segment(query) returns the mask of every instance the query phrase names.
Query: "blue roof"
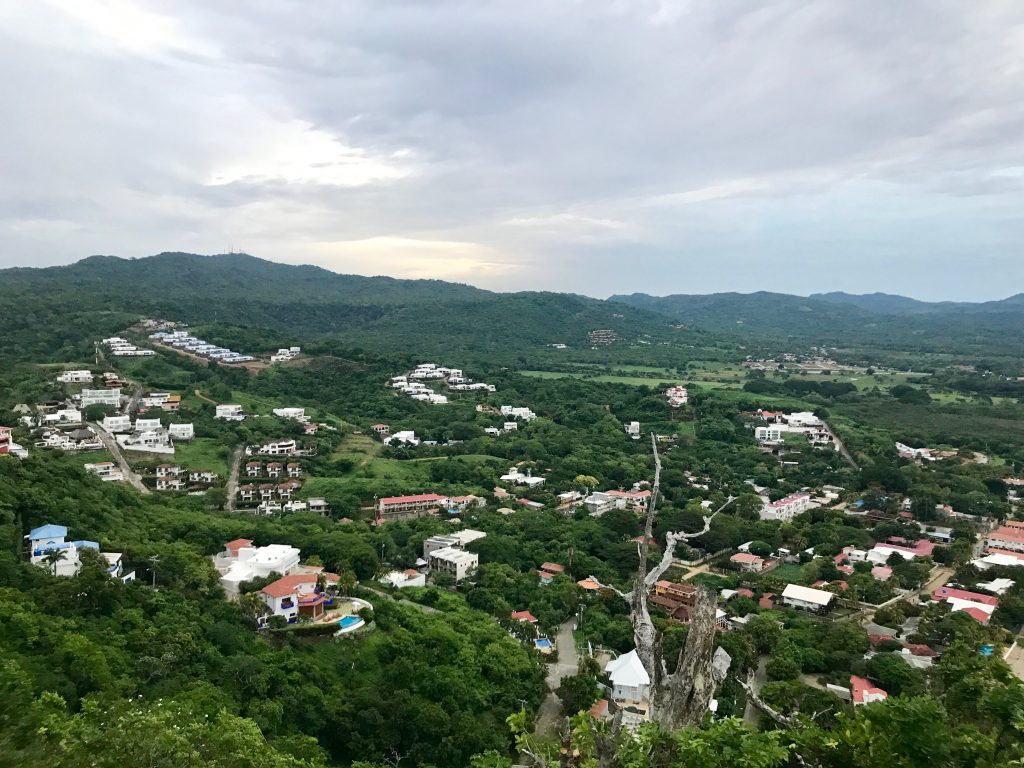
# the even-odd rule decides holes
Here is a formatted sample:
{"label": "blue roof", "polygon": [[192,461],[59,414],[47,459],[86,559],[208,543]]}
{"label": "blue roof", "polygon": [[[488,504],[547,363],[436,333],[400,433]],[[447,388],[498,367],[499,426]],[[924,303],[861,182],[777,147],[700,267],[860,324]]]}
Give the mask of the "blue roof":
{"label": "blue roof", "polygon": [[63,526],[52,524],[46,524],[30,531],[28,538],[31,540],[35,540],[55,538],[64,538],[67,534],[67,528]]}

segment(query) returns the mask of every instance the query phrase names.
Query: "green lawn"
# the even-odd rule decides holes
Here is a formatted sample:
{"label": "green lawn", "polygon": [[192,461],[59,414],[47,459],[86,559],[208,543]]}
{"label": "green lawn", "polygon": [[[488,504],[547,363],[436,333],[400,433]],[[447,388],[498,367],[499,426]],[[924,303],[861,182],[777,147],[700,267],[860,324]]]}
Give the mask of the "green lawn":
{"label": "green lawn", "polygon": [[173,457],[158,456],[154,464],[167,463],[175,463],[183,467],[190,469],[215,471],[225,482],[229,472],[232,448],[215,439],[209,438],[196,438],[189,442],[175,442],[175,453]]}
{"label": "green lawn", "polygon": [[666,376],[664,380],[657,378],[604,374],[575,373],[551,371],[519,371],[521,375],[544,379],[575,378],[605,383],[617,383],[635,386],[651,386],[655,387],[667,383],[676,383],[680,381],[678,376]]}
{"label": "green lawn", "polygon": [[784,563],[773,570],[765,572],[766,576],[779,579],[787,583],[805,584],[802,567],[798,564],[792,563]]}

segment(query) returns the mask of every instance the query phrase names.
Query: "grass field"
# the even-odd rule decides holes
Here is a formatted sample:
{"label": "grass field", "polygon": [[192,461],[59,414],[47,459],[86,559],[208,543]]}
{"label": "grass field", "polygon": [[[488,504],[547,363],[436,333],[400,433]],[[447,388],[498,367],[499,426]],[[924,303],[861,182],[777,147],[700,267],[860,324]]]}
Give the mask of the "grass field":
{"label": "grass field", "polygon": [[583,379],[605,383],[616,383],[634,386],[656,386],[666,383],[677,383],[681,380],[676,376],[668,376],[664,379],[635,376],[629,376],[606,374],[575,373],[552,371],[534,371],[520,371],[520,375],[546,379],[571,378]]}
{"label": "grass field", "polygon": [[219,474],[221,479],[226,480],[230,469],[231,447],[225,445],[216,439],[206,438],[197,438],[189,442],[175,442],[175,453],[173,457],[161,457],[156,463],[172,462],[191,469],[211,470]]}
{"label": "grass field", "polygon": [[270,415],[273,408],[283,407],[277,401],[236,390],[232,392],[232,402],[238,404],[242,405],[244,411],[255,414],[266,415]]}
{"label": "grass field", "polygon": [[783,564],[769,571],[765,572],[766,576],[779,579],[787,583],[805,584],[802,567],[798,564],[792,563],[783,563]]}

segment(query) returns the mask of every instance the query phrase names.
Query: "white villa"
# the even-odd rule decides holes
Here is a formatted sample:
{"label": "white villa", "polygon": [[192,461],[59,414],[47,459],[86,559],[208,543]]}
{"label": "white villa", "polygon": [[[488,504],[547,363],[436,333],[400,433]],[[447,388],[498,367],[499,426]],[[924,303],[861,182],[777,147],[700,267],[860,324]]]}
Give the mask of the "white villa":
{"label": "white villa", "polygon": [[239,594],[239,584],[257,578],[265,578],[272,573],[287,575],[299,567],[300,550],[288,545],[274,544],[255,548],[251,539],[236,539],[225,544],[225,550],[213,557],[214,566],[221,575],[220,583],[230,599],[234,599]]}
{"label": "white villa", "polygon": [[[61,525],[47,524],[32,530],[26,537],[30,561],[33,564],[50,569],[54,575],[68,577],[76,575],[81,568],[80,551],[84,549],[100,550],[97,542],[85,540],[65,541],[68,529]],[[122,572],[121,553],[101,553],[108,563],[107,570],[111,577],[119,579],[126,583],[134,581],[135,575],[133,571],[125,576]],[[50,560],[53,552],[61,552],[64,556]]]}
{"label": "white villa", "polygon": [[512,467],[507,474],[501,476],[499,481],[519,485],[523,485],[532,488],[541,485],[546,481],[541,477],[533,477],[528,469],[526,474],[521,473],[517,467]]}
{"label": "white villa", "polygon": [[766,501],[759,513],[761,519],[783,522],[788,522],[812,507],[810,494],[806,492],[797,492],[773,502]]}
{"label": "white villa", "polygon": [[242,406],[237,404],[224,404],[215,406],[215,419],[238,421],[243,421],[246,417],[242,410]]}
{"label": "white villa", "polygon": [[72,370],[63,372],[57,377],[57,382],[62,383],[91,383],[93,379],[93,374],[88,370]]}
{"label": "white villa", "polygon": [[91,405],[106,405],[119,408],[121,400],[121,391],[119,387],[118,388],[102,389],[83,389],[80,394],[80,401],[83,409]]}

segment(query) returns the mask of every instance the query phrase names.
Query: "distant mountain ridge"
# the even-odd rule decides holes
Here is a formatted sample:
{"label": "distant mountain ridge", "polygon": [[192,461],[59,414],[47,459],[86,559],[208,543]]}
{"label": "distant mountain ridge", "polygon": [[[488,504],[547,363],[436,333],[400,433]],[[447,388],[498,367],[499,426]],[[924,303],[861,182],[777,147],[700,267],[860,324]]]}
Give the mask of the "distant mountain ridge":
{"label": "distant mountain ridge", "polygon": [[17,305],[10,313],[25,316],[25,309],[40,305],[73,307],[75,311],[132,313],[194,323],[214,323],[280,330],[302,340],[333,335],[354,346],[427,354],[458,347],[507,359],[518,349],[557,342],[584,345],[590,330],[609,329],[625,339],[654,334],[666,339],[674,333],[669,320],[659,314],[577,295],[536,292],[496,293],[466,285],[436,280],[412,280],[339,274],[314,266],[288,265],[238,253],[208,256],[182,253],[162,253],[151,257],[132,259],[96,255],[67,266],[0,270],[0,309]]}

